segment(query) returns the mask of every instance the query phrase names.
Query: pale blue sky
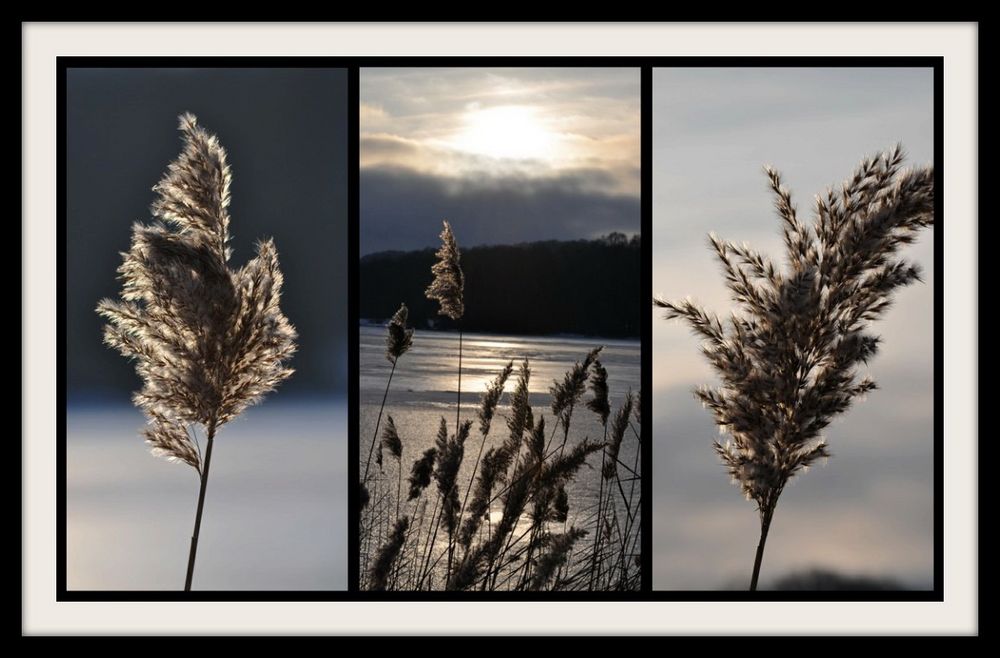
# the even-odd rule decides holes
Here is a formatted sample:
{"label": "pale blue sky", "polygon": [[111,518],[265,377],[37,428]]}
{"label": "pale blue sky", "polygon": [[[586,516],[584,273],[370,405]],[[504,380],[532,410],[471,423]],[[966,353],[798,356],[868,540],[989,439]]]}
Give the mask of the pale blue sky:
{"label": "pale blue sky", "polygon": [[[933,159],[933,75],[931,69],[694,68],[654,70],[653,293],[674,299],[689,296],[724,315],[732,306],[705,236],[711,231],[780,258],[780,228],[761,167],[768,163],[782,172],[803,216],[810,216],[813,196],[847,177],[861,157],[902,141],[912,164],[931,164]],[[924,282],[903,290],[885,319],[874,328],[885,340],[880,354],[870,365],[870,373],[882,387],[831,425],[826,435],[834,457],[792,483],[781,498],[769,538],[761,582],[812,566],[896,579],[912,587],[931,587],[933,556],[933,234],[929,232],[905,253],[924,267]],[[698,350],[700,342],[678,323],[661,320],[654,318],[654,587],[658,589],[708,589],[742,585],[748,579],[759,529],[756,511],[730,482],[710,445],[718,435],[710,416],[690,394],[693,386],[715,381]]]}

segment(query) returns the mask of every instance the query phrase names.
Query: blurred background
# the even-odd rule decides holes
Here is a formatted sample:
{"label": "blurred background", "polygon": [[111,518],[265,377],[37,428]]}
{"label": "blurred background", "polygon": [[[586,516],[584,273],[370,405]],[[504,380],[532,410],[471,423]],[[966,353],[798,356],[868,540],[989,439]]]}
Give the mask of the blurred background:
{"label": "blurred background", "polygon": [[299,331],[299,351],[291,363],[297,372],[264,401],[222,429],[216,443],[194,584],[195,589],[346,589],[347,174],[346,71],[330,69],[69,69],[67,77],[67,296],[68,588],[73,589],[181,589],[198,492],[196,471],[152,457],[140,437],[145,418],[130,403],[130,393],[140,386],[131,364],[101,343],[102,321],[93,310],[101,298],[118,296],[116,269],[129,245],[132,222],[150,222],[151,189],[182,147],[176,117],[187,110],[220,139],[232,165],[232,267],[237,268],[253,256],[256,240],[274,237],[285,279],[282,309]]}
{"label": "blurred background", "polygon": [[[931,69],[703,68],[654,70],[653,293],[673,300],[689,296],[725,317],[733,307],[715,256],[708,248],[707,236],[712,230],[725,239],[747,243],[780,264],[783,255],[780,226],[762,167],[769,163],[781,172],[803,219],[812,219],[812,197],[847,178],[862,157],[903,142],[910,165],[933,164],[933,76]],[[761,588],[802,589],[929,589],[933,587],[933,383],[933,245],[936,235],[932,228],[900,255],[923,266],[923,281],[902,289],[886,316],[872,327],[884,340],[868,371],[881,387],[836,419],[825,432],[833,457],[791,481],[779,502],[768,539],[761,572]],[[760,530],[757,512],[731,480],[711,447],[719,434],[710,415],[692,395],[693,387],[718,381],[699,350],[700,342],[678,321],[663,321],[657,312],[653,325],[654,515],[654,589],[746,589]]]}

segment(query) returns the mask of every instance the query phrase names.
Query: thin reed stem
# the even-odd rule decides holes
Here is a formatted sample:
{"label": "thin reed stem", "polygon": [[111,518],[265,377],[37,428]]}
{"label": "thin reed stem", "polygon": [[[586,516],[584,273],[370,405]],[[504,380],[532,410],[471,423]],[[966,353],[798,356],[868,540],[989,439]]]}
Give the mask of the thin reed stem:
{"label": "thin reed stem", "polygon": [[597,557],[598,543],[600,535],[600,528],[602,519],[603,497],[603,485],[604,479],[603,475],[607,454],[607,426],[605,422],[604,427],[604,434],[602,452],[602,460],[601,469],[599,475],[599,491],[597,517],[596,524],[597,530],[595,533],[591,568],[589,578],[588,589],[593,590],[594,577],[597,565]]}
{"label": "thin reed stem", "polygon": [[396,365],[396,361],[393,361],[391,370],[387,382],[375,428],[373,439],[371,443],[366,465],[365,471],[362,483],[367,484],[370,466],[375,445],[378,441],[378,432],[385,405]]}
{"label": "thin reed stem", "polygon": [[774,508],[770,507],[761,512],[761,532],[759,542],[756,551],[754,566],[749,591],[757,591],[759,574],[761,566],[766,542],[773,514]]}
{"label": "thin reed stem", "polygon": [[200,488],[195,521],[190,547],[184,592],[191,591],[204,505],[206,495],[216,428],[216,422],[212,420],[207,429],[207,442],[205,454],[204,467],[201,474]]}

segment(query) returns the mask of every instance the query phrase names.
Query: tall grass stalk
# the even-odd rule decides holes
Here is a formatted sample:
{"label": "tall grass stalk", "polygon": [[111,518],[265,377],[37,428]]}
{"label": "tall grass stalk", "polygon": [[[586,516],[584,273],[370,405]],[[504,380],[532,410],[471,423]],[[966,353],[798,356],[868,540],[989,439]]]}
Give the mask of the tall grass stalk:
{"label": "tall grass stalk", "polygon": [[702,351],[722,382],[718,388],[701,387],[694,393],[711,412],[721,432],[729,436],[725,443],[715,442],[715,448],[733,480],[757,507],[761,527],[749,589],[757,588],[766,543],[778,500],[790,478],[830,455],[822,431],[858,399],[877,389],[874,381],[858,372],[876,356],[880,339],[867,329],[889,309],[895,291],[920,279],[920,268],[898,257],[898,252],[934,222],[934,171],[929,166],[903,170],[904,151],[898,146],[863,161],[840,187],[816,196],[812,223],[801,222],[791,196],[775,169],[765,169],[782,227],[786,265],[782,268],[746,245],[727,242],[710,235],[710,245],[722,265],[726,283],[739,309],[726,322],[689,301],[654,300],[669,318],[682,318],[703,341]]}
{"label": "tall grass stalk", "polygon": [[[257,254],[240,269],[231,269],[229,241],[231,172],[226,153],[216,137],[200,127],[191,113],[179,117],[184,148],[153,190],[158,194],[151,208],[155,221],[151,224],[134,223],[131,244],[118,271],[122,286],[120,301],[102,299],[96,311],[109,322],[104,329],[104,342],[134,362],[143,387],[133,395],[134,404],[144,412],[150,424],[143,433],[154,454],[193,467],[199,475],[199,493],[185,579],[185,592],[192,587],[214,443],[220,429],[294,373],[287,363],[296,350],[296,331],[279,309],[283,276],[279,268],[276,249],[271,239],[257,243]],[[205,428],[206,444],[204,455],[196,438],[197,426]]]}

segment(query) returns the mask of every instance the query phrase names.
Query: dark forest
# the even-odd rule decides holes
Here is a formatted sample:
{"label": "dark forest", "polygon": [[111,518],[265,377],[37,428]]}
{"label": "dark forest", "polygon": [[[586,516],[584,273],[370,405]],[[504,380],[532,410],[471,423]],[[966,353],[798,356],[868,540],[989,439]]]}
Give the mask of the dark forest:
{"label": "dark forest", "polygon": [[[641,253],[639,237],[613,233],[596,240],[552,241],[463,248],[462,264],[465,274],[466,306],[462,330],[532,335],[569,334],[615,338],[638,337],[642,305],[640,286]],[[385,322],[403,302],[409,307],[411,324],[418,328],[454,329],[449,319],[438,316],[436,303],[425,298],[424,291],[430,281],[430,269],[435,257],[433,248],[410,252],[388,251],[367,255],[360,260],[360,317],[368,321]]]}

